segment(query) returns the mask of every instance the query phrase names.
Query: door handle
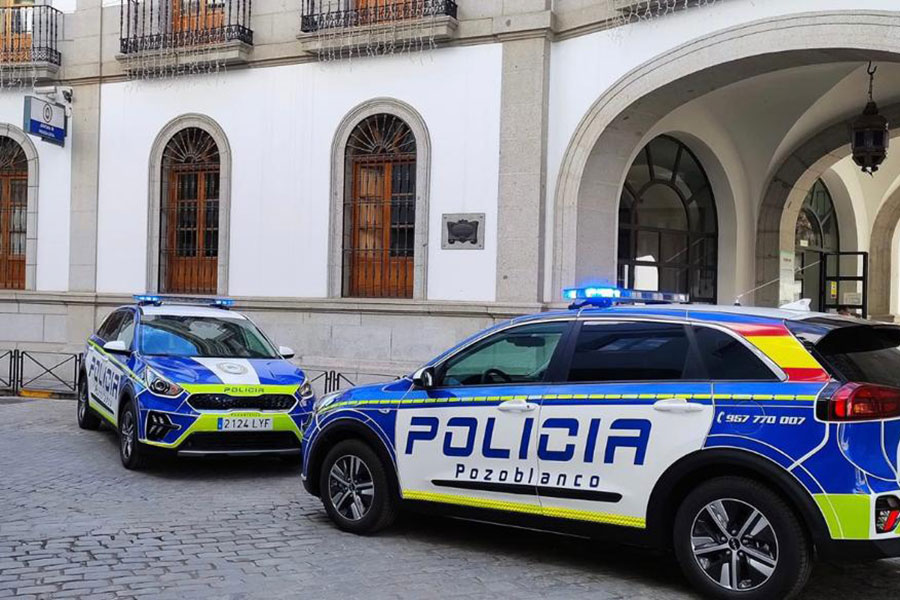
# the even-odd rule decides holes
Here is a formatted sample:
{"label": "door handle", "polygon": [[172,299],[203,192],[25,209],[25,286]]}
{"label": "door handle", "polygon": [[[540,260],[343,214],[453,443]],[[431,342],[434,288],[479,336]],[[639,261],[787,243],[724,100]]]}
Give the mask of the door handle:
{"label": "door handle", "polygon": [[653,406],[654,410],[662,412],[677,413],[681,414],[699,412],[703,410],[703,405],[697,403],[689,402],[683,398],[668,398],[657,401]]}
{"label": "door handle", "polygon": [[528,402],[522,399],[516,399],[503,402],[498,407],[499,411],[506,412],[519,413],[530,412],[536,409],[538,406],[537,404]]}

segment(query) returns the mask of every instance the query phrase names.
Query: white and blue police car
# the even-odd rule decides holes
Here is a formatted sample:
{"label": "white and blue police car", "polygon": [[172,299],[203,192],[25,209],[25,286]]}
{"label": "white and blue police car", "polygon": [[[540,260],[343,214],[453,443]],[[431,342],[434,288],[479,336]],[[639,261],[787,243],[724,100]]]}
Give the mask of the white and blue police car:
{"label": "white and blue police car", "polygon": [[79,385],[77,419],[81,429],[97,429],[104,419],[119,432],[121,462],[128,470],[143,467],[153,451],[176,453],[180,455],[240,454],[276,454],[288,457],[300,454],[301,429],[310,415],[315,397],[304,372],[288,361],[294,354],[290,348],[275,346],[247,317],[230,309],[232,300],[155,296],[135,296],[136,304],[115,309],[87,342]]}
{"label": "white and blue police car", "polygon": [[568,289],[566,295],[577,302],[568,310],[517,318],[476,334],[406,377],[390,383],[357,387],[320,398],[303,436],[303,481],[307,491],[320,497],[327,513],[339,528],[364,535],[388,526],[402,506],[472,518],[614,539],[627,543],[673,550],[687,578],[703,594],[712,598],[757,600],[794,597],[805,586],[814,556],[840,559],[900,557],[900,327],[805,311],[662,303],[686,298],[605,288]]}

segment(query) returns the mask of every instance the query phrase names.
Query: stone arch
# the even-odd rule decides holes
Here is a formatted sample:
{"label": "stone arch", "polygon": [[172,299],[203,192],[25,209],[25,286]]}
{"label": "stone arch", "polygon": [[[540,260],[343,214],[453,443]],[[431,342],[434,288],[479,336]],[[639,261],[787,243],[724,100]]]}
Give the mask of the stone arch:
{"label": "stone arch", "polygon": [[162,169],[164,151],[169,142],[176,133],[185,128],[194,127],[204,130],[212,137],[218,147],[220,162],[219,221],[217,293],[226,296],[228,292],[229,253],[230,243],[230,217],[232,154],[228,138],[220,125],[210,117],[195,113],[189,113],[177,117],[168,122],[157,135],[151,147],[149,165],[149,192],[147,278],[147,290],[151,292],[159,291],[161,206],[161,196],[163,192]]}
{"label": "stone arch", "polygon": [[342,248],[344,215],[343,210],[345,196],[349,183],[345,175],[345,150],[349,139],[355,128],[368,117],[384,113],[391,114],[403,120],[411,129],[416,140],[416,210],[415,214],[413,300],[423,300],[427,298],[427,267],[431,158],[431,144],[430,135],[425,121],[417,110],[407,103],[394,98],[383,97],[369,100],[353,108],[342,120],[336,130],[331,149],[331,192],[328,283],[329,297],[336,298],[342,297],[342,271],[343,267]]}
{"label": "stone arch", "polygon": [[38,202],[39,162],[38,153],[32,140],[23,130],[11,124],[0,123],[0,136],[9,138],[17,143],[24,153],[27,160],[27,197],[26,220],[25,273],[25,290],[36,290],[38,227]]}
{"label": "stone arch", "polygon": [[[853,114],[819,132],[797,148],[788,156],[775,173],[765,189],[759,212],[757,228],[756,272],[757,286],[763,286],[758,290],[755,300],[758,305],[777,305],[780,299],[781,286],[768,283],[780,280],[781,252],[794,252],[794,230],[803,201],[817,179],[836,163],[850,155],[849,134],[851,123],[859,115]],[[881,108],[881,113],[900,128],[900,103]],[[876,242],[873,234],[872,243]],[[874,274],[870,281],[875,281]]]}
{"label": "stone arch", "polygon": [[873,319],[890,320],[894,319],[895,306],[892,301],[892,281],[896,263],[894,251],[896,234],[900,223],[900,187],[892,191],[879,209],[873,225],[870,244],[869,293],[869,312]]}
{"label": "stone arch", "polygon": [[[556,296],[563,287],[575,282],[577,265],[583,261],[588,262],[589,236],[615,240],[617,203],[622,178],[630,163],[630,158],[648,130],[674,109],[711,91],[747,78],[792,67],[835,62],[879,60],[900,60],[900,41],[887,33],[900,24],[900,15],[866,10],[822,13],[810,13],[771,18],[719,31],[685,44],[634,69],[621,78],[597,100],[576,128],[561,162],[556,188],[554,208],[552,293]],[[601,272],[614,273],[615,265],[607,262],[612,254],[607,251],[591,266]],[[757,264],[757,279],[762,274]]]}

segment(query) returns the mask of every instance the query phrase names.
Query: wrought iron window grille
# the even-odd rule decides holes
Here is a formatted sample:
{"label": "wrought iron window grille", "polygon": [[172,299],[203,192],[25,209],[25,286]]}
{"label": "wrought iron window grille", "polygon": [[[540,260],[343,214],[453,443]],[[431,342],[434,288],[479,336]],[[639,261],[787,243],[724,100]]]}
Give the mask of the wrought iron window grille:
{"label": "wrought iron window grille", "polygon": [[374,26],[406,21],[444,16],[457,18],[458,8],[455,0],[303,0],[301,30],[305,33],[312,33],[322,30],[329,29]]}

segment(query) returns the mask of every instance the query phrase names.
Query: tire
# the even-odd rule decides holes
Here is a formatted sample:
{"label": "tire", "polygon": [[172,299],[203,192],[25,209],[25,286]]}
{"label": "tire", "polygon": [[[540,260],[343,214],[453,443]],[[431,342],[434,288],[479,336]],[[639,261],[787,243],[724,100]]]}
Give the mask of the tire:
{"label": "tire", "polygon": [[85,430],[97,430],[101,423],[100,417],[96,413],[90,406],[88,400],[88,387],[83,373],[80,378],[77,401],[77,407],[76,414],[79,427]]}
{"label": "tire", "polygon": [[321,498],[325,509],[331,519],[340,530],[363,535],[375,533],[391,525],[399,514],[399,498],[390,483],[384,462],[367,444],[359,440],[352,439],[340,442],[328,452],[323,463],[320,478]]}
{"label": "tire", "polygon": [[138,418],[134,400],[127,400],[123,405],[118,418],[119,448],[121,461],[125,468],[131,470],[140,470],[146,466],[148,449],[139,441],[138,428]]}
{"label": "tire", "polygon": [[686,497],[676,513],[673,542],[676,556],[685,575],[692,585],[706,597],[727,600],[789,599],[798,595],[807,582],[812,566],[812,548],[808,537],[798,517],[789,505],[768,487],[751,479],[731,476],[716,478],[700,485]]}

